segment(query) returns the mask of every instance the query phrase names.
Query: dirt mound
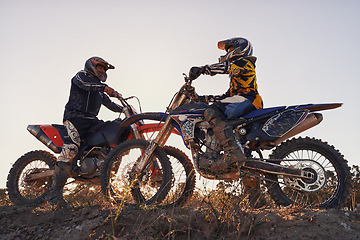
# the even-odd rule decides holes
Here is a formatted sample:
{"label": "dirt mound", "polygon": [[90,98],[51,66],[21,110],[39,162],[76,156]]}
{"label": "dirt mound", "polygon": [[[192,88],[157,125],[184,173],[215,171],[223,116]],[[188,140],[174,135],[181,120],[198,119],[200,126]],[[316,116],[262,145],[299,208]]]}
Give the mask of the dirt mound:
{"label": "dirt mound", "polygon": [[0,206],[0,239],[108,239],[114,237],[118,239],[235,239],[241,238],[250,239],[360,239],[360,214],[341,210],[316,210],[292,209],[267,209],[259,211],[242,211],[231,216],[225,221],[220,212],[207,208],[199,208],[190,207],[171,209],[138,209],[124,208],[118,214],[116,208],[111,209],[98,206],[85,207],[53,211],[49,209],[11,206]]}

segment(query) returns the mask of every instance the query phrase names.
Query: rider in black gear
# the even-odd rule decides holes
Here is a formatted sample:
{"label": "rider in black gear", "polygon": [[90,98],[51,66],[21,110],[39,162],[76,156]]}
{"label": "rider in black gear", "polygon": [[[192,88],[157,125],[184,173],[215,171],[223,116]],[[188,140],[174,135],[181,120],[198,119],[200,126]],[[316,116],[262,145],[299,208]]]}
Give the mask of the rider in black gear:
{"label": "rider in black gear", "polygon": [[104,93],[105,88],[107,85],[101,82],[96,78],[95,78],[88,72],[84,71],[80,71],[75,75],[71,81],[71,88],[70,93],[69,100],[65,107],[64,118],[63,120],[65,121],[69,119],[78,117],[85,118],[97,118],[100,108],[102,104],[112,111],[117,112],[122,112],[122,107],[115,103],[111,101],[109,97]]}
{"label": "rider in black gear", "polygon": [[68,133],[70,139],[64,143],[60,154],[55,165],[55,175],[53,178],[53,186],[48,199],[52,205],[61,205],[65,203],[62,195],[62,191],[71,171],[72,161],[76,156],[82,142],[86,140],[86,136],[91,127],[104,123],[97,118],[101,105],[104,105],[111,110],[115,112],[122,112],[123,108],[119,105],[111,101],[109,97],[117,97],[122,96],[110,87],[103,83],[107,79],[106,71],[115,67],[101,58],[97,57],[92,57],[86,61],[84,70],[79,72],[72,78],[70,94],[68,102],[65,107],[63,121]]}

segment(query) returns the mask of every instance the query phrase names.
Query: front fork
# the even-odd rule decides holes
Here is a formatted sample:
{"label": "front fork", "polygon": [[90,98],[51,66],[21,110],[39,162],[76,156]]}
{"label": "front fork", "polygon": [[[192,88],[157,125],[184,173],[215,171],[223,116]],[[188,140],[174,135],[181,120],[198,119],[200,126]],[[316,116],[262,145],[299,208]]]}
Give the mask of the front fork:
{"label": "front fork", "polygon": [[[174,120],[170,117],[168,117],[165,121],[161,129],[156,137],[152,142],[151,140],[149,145],[142,156],[142,157],[137,160],[137,164],[134,165],[133,171],[138,174],[142,172],[148,164],[148,162],[151,156],[157,147],[164,147],[164,146],[174,129],[174,127],[172,123]],[[180,106],[185,101],[187,97],[185,93],[183,93],[179,92],[175,98],[172,104],[169,109],[170,110],[174,109]]]}
{"label": "front fork", "polygon": [[[134,123],[130,125],[132,131],[136,139],[138,139],[143,138],[139,132],[137,127],[136,123]],[[127,118],[131,117],[131,115],[130,111],[128,107],[125,107],[124,109],[124,113],[126,117]]]}

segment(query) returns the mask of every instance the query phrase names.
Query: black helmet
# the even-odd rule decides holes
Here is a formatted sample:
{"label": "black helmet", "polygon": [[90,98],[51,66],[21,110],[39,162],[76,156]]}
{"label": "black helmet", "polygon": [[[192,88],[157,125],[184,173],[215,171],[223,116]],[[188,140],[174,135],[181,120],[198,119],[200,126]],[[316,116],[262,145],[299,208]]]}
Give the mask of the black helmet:
{"label": "black helmet", "polygon": [[[233,61],[234,60],[241,57],[248,56],[252,56],[253,50],[253,48],[251,44],[247,39],[243,38],[232,38],[227,40],[219,41],[218,44],[218,48],[227,52],[227,54],[219,58],[219,62]],[[228,49],[233,48],[230,50]]]}
{"label": "black helmet", "polygon": [[[107,77],[106,71],[109,69],[114,69],[115,67],[107,62],[103,59],[99,57],[91,57],[85,62],[85,66],[84,70],[88,72],[93,75],[100,80],[100,81],[105,82]],[[102,66],[104,69],[104,71],[99,71],[97,68],[97,66]]]}

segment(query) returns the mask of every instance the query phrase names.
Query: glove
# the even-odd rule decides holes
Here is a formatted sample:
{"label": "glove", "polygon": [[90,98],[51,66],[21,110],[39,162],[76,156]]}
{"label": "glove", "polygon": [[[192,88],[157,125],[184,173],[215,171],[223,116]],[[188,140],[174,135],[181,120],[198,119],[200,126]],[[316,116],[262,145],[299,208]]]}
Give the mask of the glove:
{"label": "glove", "polygon": [[194,80],[198,78],[200,75],[204,73],[203,71],[203,67],[192,67],[189,72],[189,78],[190,80]]}
{"label": "glove", "polygon": [[200,96],[198,97],[199,101],[206,103],[212,102],[216,102],[218,100],[219,96],[209,95],[202,95],[204,96]]}
{"label": "glove", "polygon": [[197,100],[204,103],[208,103],[206,96],[205,95],[203,96],[197,96]]}
{"label": "glove", "polygon": [[106,86],[104,90],[105,93],[107,93],[107,95],[111,97],[120,98],[122,95],[112,88],[108,86]]}
{"label": "glove", "polygon": [[205,74],[213,76],[214,74],[211,73],[211,70],[209,66],[207,65],[200,67],[192,67],[189,72],[189,78],[190,80],[194,80],[200,76],[201,74]]}

